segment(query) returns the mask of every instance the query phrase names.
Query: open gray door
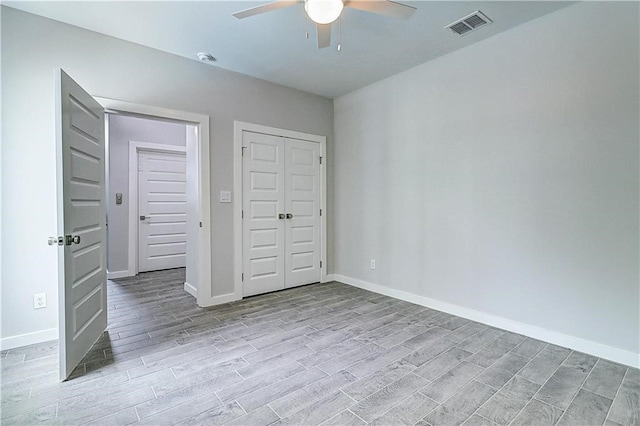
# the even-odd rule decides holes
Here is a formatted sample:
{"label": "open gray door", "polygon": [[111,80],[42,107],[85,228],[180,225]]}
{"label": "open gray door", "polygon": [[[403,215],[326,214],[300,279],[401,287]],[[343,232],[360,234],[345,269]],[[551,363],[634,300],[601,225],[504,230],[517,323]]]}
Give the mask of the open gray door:
{"label": "open gray door", "polygon": [[74,369],[105,330],[107,325],[106,284],[106,234],[104,109],[62,70],[57,70],[56,93],[57,192],[58,206],[59,281],[59,318],[60,380],[66,380]]}

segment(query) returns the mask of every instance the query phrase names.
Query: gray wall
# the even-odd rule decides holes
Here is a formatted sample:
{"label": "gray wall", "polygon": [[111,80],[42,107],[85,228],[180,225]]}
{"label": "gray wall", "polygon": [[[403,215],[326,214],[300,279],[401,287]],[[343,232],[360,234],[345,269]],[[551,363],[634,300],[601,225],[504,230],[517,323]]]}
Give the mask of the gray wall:
{"label": "gray wall", "polygon": [[[129,142],[131,141],[182,146],[186,147],[186,125],[177,123],[118,115],[110,115],[109,120],[109,187],[108,220],[108,246],[107,263],[109,272],[119,272],[128,270],[129,213]],[[119,192],[123,194],[123,202],[120,206],[115,204],[115,194]]]}
{"label": "gray wall", "polygon": [[[237,120],[326,136],[331,149],[333,128],[333,100],[270,83],[22,12],[2,6],[2,205],[2,247],[12,247],[2,252],[2,339],[34,332],[33,338],[50,336],[57,326],[57,250],[47,246],[46,239],[57,232],[56,211],[54,113],[54,67],[61,67],[92,95],[210,115],[212,232],[212,286],[215,295],[233,292],[233,205],[217,203],[219,190],[232,190],[233,174],[232,150],[233,144],[233,121]],[[49,307],[36,311],[32,307],[32,295],[37,292],[47,292]]]}
{"label": "gray wall", "polygon": [[[574,5],[335,100],[335,150],[334,199],[335,273],[636,353],[640,352],[639,220],[639,28],[637,3],[584,3]],[[370,270],[369,259],[377,258],[377,270]]]}

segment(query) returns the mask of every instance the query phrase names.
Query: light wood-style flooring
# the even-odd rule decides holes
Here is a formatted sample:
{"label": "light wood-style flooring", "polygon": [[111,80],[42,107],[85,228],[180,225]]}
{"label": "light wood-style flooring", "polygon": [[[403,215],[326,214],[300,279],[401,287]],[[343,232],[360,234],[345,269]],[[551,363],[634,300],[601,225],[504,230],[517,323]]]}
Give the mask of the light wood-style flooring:
{"label": "light wood-style flooring", "polygon": [[638,370],[419,306],[338,283],[317,284],[251,298],[207,309],[198,308],[194,299],[183,291],[184,269],[144,273],[137,277],[108,282],[109,328],[66,383],[57,382],[58,352],[56,341],[1,352],[2,425],[61,424],[125,425],[135,423],[159,425],[178,424],[417,425],[640,425],[640,374]]}

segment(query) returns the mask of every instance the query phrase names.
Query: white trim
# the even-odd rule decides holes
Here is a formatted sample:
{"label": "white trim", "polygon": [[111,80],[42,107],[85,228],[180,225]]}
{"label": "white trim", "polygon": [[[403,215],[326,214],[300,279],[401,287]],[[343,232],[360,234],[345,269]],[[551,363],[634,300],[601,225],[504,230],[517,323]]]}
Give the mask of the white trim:
{"label": "white trim", "polygon": [[325,282],[336,281],[337,279],[335,274],[327,274],[326,277],[326,281],[323,282]]}
{"label": "white trim", "polygon": [[320,282],[322,283],[327,282],[327,242],[327,170],[326,147],[326,137],[322,137],[320,144],[320,155],[321,159],[320,170],[320,186],[321,184],[320,193],[321,191],[320,198],[321,207],[322,214],[320,218],[321,230],[320,239],[321,237],[321,252],[320,254],[322,263],[321,272],[321,277]]}
{"label": "white trim", "polygon": [[120,271],[112,271],[114,272],[107,271],[107,278],[111,280],[113,279],[117,279],[122,278],[134,276],[136,274],[131,274],[129,270],[122,270]]}
{"label": "white trim", "polygon": [[212,302],[211,306],[223,304],[239,300],[236,296],[235,291],[234,293],[230,293],[212,297]]}
{"label": "white trim", "polygon": [[142,142],[130,140],[129,143],[128,168],[129,179],[128,180],[129,185],[128,192],[129,224],[128,231],[129,235],[128,242],[128,273],[132,276],[136,275],[139,271],[139,222],[138,217],[139,207],[138,190],[139,186],[138,165],[138,157],[141,152],[153,152],[186,154],[186,147],[181,146]]}
{"label": "white trim", "polygon": [[375,284],[338,274],[334,274],[335,280],[349,285],[423,306],[512,332],[599,357],[636,368],[640,368],[640,354],[609,346],[535,326],[508,319],[487,313],[456,305]]}
{"label": "white trim", "polygon": [[21,335],[11,336],[0,339],[0,350],[6,350],[15,348],[59,339],[58,328],[52,328],[35,332],[23,334]]}
{"label": "white trim", "polygon": [[184,289],[187,293],[191,295],[197,299],[197,289],[193,286],[186,282],[184,282]]}
{"label": "white trim", "polygon": [[235,195],[233,224],[234,258],[234,292],[236,300],[241,300],[243,295],[242,272],[242,258],[243,254],[242,233],[242,206],[243,202],[242,183],[242,136],[244,131],[315,142],[320,144],[320,155],[323,159],[320,169],[321,193],[321,208],[323,213],[320,219],[321,235],[321,251],[320,255],[322,263],[320,282],[327,282],[327,264],[326,260],[327,234],[326,163],[326,137],[317,135],[237,121],[234,121],[234,140],[233,163],[234,170],[233,187]]}
{"label": "white trim", "polygon": [[199,233],[198,250],[198,256],[196,276],[198,292],[197,302],[199,306],[210,306],[212,301],[211,252],[211,243],[212,237],[210,203],[210,159],[209,116],[201,114],[150,106],[94,96],[97,101],[105,107],[107,113],[121,113],[132,115],[143,116],[149,118],[162,118],[185,123],[196,126],[197,131],[198,161],[198,177],[199,221],[203,223]]}
{"label": "white trim", "polygon": [[238,121],[234,121],[234,126],[235,130],[240,130],[240,137],[243,131],[250,131],[250,132],[276,136],[293,139],[298,139],[313,142],[322,143],[326,143],[326,137],[318,135],[283,129],[261,125]]}

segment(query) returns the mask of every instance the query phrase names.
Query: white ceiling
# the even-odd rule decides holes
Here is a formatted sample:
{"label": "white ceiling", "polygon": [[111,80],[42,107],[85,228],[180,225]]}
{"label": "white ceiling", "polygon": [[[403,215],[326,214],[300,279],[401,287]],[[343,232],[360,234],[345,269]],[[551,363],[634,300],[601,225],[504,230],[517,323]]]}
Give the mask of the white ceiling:
{"label": "white ceiling", "polygon": [[[342,52],[336,50],[337,24],[333,27],[332,47],[320,50],[316,48],[315,28],[307,21],[303,6],[299,5],[240,20],[230,16],[234,12],[269,2],[240,1],[168,2],[154,1],[92,2],[2,1],[5,5],[195,60],[198,51],[211,52],[217,59],[216,66],[331,98],[347,93],[566,6],[570,2],[528,1],[404,1],[418,9],[409,20],[396,19],[351,9],[344,9],[341,26]],[[477,10],[481,11],[494,22],[464,36],[457,36],[444,26]],[[310,39],[305,38],[305,31],[310,31]]]}

